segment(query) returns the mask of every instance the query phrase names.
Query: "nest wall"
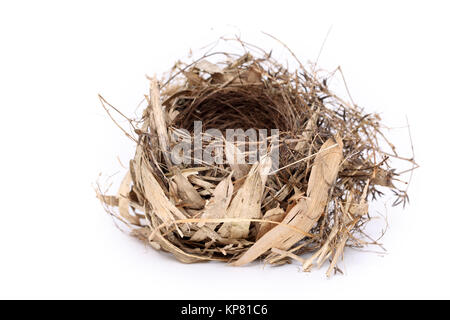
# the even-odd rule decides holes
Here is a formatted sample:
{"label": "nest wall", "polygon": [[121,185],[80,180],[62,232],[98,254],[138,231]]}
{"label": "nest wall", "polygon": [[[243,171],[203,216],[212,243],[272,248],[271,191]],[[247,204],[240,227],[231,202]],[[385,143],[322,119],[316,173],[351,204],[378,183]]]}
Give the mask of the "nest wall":
{"label": "nest wall", "polygon": [[[99,192],[99,197],[112,215],[130,227],[132,235],[150,244],[156,249],[170,252],[179,260],[186,263],[214,260],[224,261],[236,266],[244,265],[258,259],[277,265],[297,260],[306,271],[329,261],[328,276],[338,269],[337,264],[347,246],[360,247],[377,243],[364,236],[363,228],[370,220],[368,201],[377,198],[389,189],[397,195],[396,205],[407,202],[406,192],[396,187],[394,182],[398,177],[395,169],[390,167],[390,157],[399,158],[393,145],[387,141],[381,130],[380,117],[376,114],[365,113],[363,109],[337,96],[327,86],[328,77],[321,77],[317,71],[307,69],[298,61],[298,70],[290,71],[268,53],[238,40],[244,51],[239,55],[221,52],[210,53],[190,63],[178,62],[167,76],[161,79],[150,78],[150,93],[147,97],[148,106],[139,120],[128,119],[132,130],[124,130],[136,145],[136,154],[117,194],[113,196]],[[190,163],[174,164],[169,152],[176,146],[180,130],[193,134],[195,121],[201,121],[203,136],[208,128],[218,129],[225,137],[226,129],[267,129],[269,133],[265,139],[267,150],[272,151],[276,147],[279,153],[279,165],[275,170],[270,157],[260,158],[254,163],[235,163],[224,154],[225,163],[197,163],[193,153],[183,155],[193,159]],[[244,158],[248,160],[251,141],[243,141],[234,151],[243,153]],[[102,105],[108,110],[114,108],[101,97]],[[200,148],[206,149],[211,140],[206,138]],[[270,135],[271,128],[279,130],[276,137]],[[391,150],[382,151],[381,144],[391,146]],[[212,55],[218,62],[209,62]],[[230,147],[223,141],[223,149]],[[406,159],[414,164],[414,159]]]}

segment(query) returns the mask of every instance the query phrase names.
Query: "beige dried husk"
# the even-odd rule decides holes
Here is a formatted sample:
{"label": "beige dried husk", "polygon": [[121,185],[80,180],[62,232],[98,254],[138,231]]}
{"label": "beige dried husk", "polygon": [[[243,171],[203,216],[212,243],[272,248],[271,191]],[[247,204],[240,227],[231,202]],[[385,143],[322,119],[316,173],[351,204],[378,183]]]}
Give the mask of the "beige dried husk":
{"label": "beige dried husk", "polygon": [[[153,248],[171,253],[179,260],[186,263],[214,260],[227,262],[239,267],[260,258],[271,264],[282,264],[295,260],[300,262],[305,271],[329,261],[327,276],[338,270],[337,263],[347,246],[358,247],[378,243],[367,238],[361,228],[369,221],[368,201],[382,194],[381,189],[391,189],[398,197],[394,204],[405,203],[408,199],[405,191],[393,185],[399,174],[389,166],[390,158],[404,159],[416,166],[413,159],[405,159],[398,156],[393,145],[386,140],[380,129],[379,115],[365,113],[363,109],[342,99],[329,90],[326,77],[322,77],[312,67],[309,72],[297,59],[298,67],[293,73],[272,58],[271,54],[237,39],[243,50],[240,55],[223,52],[209,53],[189,64],[178,62],[165,79],[150,78],[150,94],[146,96],[148,104],[140,120],[129,120],[132,130],[123,130],[136,144],[135,156],[116,196],[108,196],[99,190],[98,195],[112,215],[131,228],[131,234],[151,244]],[[279,129],[279,170],[272,171],[270,158],[266,157],[253,164],[236,164],[228,155],[229,145],[225,146],[225,164],[194,163],[175,165],[169,154],[176,143],[180,129],[194,131],[194,121],[202,121],[203,129],[214,128],[223,132],[227,129]],[[100,97],[102,103],[109,115],[111,109],[120,112]],[[273,136],[267,136],[268,151],[274,148]],[[387,152],[380,149],[382,143],[391,149]],[[205,140],[200,148],[206,148],[209,144]]]}

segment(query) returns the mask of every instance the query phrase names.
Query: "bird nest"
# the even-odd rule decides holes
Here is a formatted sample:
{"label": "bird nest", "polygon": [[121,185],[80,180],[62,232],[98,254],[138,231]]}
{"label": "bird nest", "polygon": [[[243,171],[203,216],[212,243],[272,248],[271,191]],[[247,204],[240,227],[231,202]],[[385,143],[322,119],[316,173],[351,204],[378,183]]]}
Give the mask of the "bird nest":
{"label": "bird nest", "polygon": [[[172,253],[178,260],[187,263],[215,260],[241,266],[258,259],[278,265],[297,259],[305,271],[329,261],[328,275],[338,270],[337,263],[347,246],[359,247],[376,243],[365,238],[362,227],[370,221],[368,201],[382,195],[382,189],[390,189],[398,196],[394,204],[405,203],[408,199],[405,191],[397,188],[393,183],[399,176],[390,165],[390,158],[401,159],[381,131],[380,117],[376,114],[365,113],[363,109],[337,96],[328,88],[327,79],[311,68],[307,69],[297,59],[298,67],[293,72],[277,61],[267,52],[238,40],[243,49],[241,53],[210,52],[190,63],[178,62],[163,79],[150,78],[150,94],[146,97],[148,104],[140,119],[130,120],[100,96],[103,106],[111,117],[114,110],[129,121],[131,130],[122,129],[136,145],[135,155],[116,196],[106,195],[99,190],[98,196],[112,215],[131,229],[131,234],[148,243],[155,249]],[[383,151],[380,145],[385,145],[392,150]],[[229,140],[229,132],[236,135]]]}

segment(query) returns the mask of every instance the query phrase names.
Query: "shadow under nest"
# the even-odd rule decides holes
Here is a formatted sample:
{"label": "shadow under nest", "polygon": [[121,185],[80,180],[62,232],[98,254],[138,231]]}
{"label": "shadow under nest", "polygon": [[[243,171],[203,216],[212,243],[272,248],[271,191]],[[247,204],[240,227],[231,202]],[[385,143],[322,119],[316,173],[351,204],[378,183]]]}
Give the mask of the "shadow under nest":
{"label": "shadow under nest", "polygon": [[[106,195],[99,191],[98,195],[112,215],[131,228],[131,233],[154,247],[171,253],[179,260],[186,263],[214,260],[225,261],[237,266],[244,265],[262,257],[266,263],[278,265],[295,260],[301,263],[305,271],[329,261],[328,276],[338,269],[337,264],[347,246],[360,247],[378,243],[363,233],[363,226],[370,221],[368,201],[382,195],[382,189],[391,189],[398,197],[396,204],[407,202],[406,190],[398,189],[393,183],[399,177],[390,165],[390,157],[401,159],[381,131],[379,115],[365,113],[363,109],[336,96],[327,86],[327,79],[314,70],[308,71],[298,60],[298,69],[291,72],[265,51],[238,40],[244,51],[239,54],[219,52],[209,53],[191,63],[178,62],[164,80],[150,79],[151,90],[141,119],[129,121],[133,129],[128,135],[136,144],[136,153],[116,196]],[[258,155],[251,164],[252,139],[246,139],[234,146],[224,139],[228,129],[257,130],[266,129],[267,134],[255,144],[264,144],[269,155],[277,151],[277,167],[271,157]],[[170,153],[183,136],[193,148],[191,153],[183,152],[184,163],[175,163]],[[196,161],[195,151],[207,149],[213,143],[211,156],[223,159],[212,163]],[[193,138],[196,123],[200,123],[201,142],[196,147]],[[221,136],[207,137],[208,128],[216,129]],[[101,97],[102,104],[108,112],[113,107]],[[384,152],[380,145],[389,145],[391,150]],[[237,153],[246,163],[235,162]],[[414,164],[414,159],[405,159]]]}

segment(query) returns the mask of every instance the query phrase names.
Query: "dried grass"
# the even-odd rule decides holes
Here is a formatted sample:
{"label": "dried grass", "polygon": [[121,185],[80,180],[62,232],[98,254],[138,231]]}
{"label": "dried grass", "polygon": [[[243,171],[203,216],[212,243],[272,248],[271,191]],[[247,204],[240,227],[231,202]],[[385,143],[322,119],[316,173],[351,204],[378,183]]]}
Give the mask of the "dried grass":
{"label": "dried grass", "polygon": [[[140,120],[130,120],[100,97],[101,102],[108,114],[112,108],[128,120],[134,132],[122,129],[136,144],[136,153],[116,196],[106,196],[99,190],[98,195],[112,215],[131,228],[131,234],[159,249],[170,252],[179,260],[186,263],[214,260],[226,261],[236,266],[244,265],[262,257],[267,263],[279,265],[293,260],[300,261],[305,272],[330,260],[327,276],[338,269],[337,264],[347,246],[360,247],[378,242],[364,240],[363,226],[369,222],[368,201],[382,195],[382,189],[391,189],[397,196],[396,205],[408,202],[407,192],[396,187],[393,181],[399,177],[394,169],[389,166],[391,157],[407,161],[417,168],[415,161],[398,156],[394,147],[381,132],[380,117],[376,114],[365,113],[363,109],[342,99],[329,90],[326,79],[313,68],[310,72],[298,61],[298,69],[292,72],[272,58],[270,53],[235,38],[244,51],[241,55],[221,52],[209,53],[190,64],[177,63],[160,87],[156,77],[150,78],[150,95],[146,97],[148,104]],[[174,143],[172,134],[181,128],[194,131],[194,121],[203,121],[204,128],[216,128],[222,131],[232,128],[280,129],[280,169],[273,174],[268,174],[268,157],[255,164],[173,165],[169,153]],[[214,57],[219,61],[214,64],[207,60]],[[383,144],[389,146],[389,151],[381,150]]]}

